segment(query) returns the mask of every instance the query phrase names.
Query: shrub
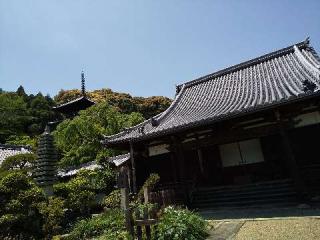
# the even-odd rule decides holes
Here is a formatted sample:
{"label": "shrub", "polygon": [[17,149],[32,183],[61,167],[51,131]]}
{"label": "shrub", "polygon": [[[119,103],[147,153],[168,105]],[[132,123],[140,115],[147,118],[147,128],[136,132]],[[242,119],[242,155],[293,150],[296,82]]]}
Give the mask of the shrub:
{"label": "shrub", "polygon": [[139,191],[137,198],[141,200],[143,199],[144,195],[144,188],[146,188],[146,187],[150,190],[154,189],[155,185],[160,181],[160,177],[159,175],[155,173],[151,173],[147,180],[145,181],[143,185]]}
{"label": "shrub", "polygon": [[[99,216],[88,219],[80,220],[82,221],[77,222],[70,233],[70,236],[66,239],[70,240],[87,239],[99,236],[101,236],[101,240],[102,239],[122,239],[117,237],[120,236],[127,236],[124,229],[125,225],[125,220],[123,212],[119,209],[113,209]],[[123,240],[127,238],[122,238]]]}
{"label": "shrub", "polygon": [[39,220],[41,217],[37,210],[37,204],[44,200],[44,196],[42,190],[36,186],[30,178],[24,173],[19,171],[13,170],[4,177],[0,179],[0,230],[0,238],[2,239],[9,236],[15,238],[20,235],[23,239],[27,239],[41,235],[41,231],[39,229]]}
{"label": "shrub", "polygon": [[115,190],[113,190],[109,195],[104,198],[104,205],[109,208],[118,208],[120,207],[121,199],[121,194],[119,189]]}
{"label": "shrub", "polygon": [[206,227],[206,222],[198,215],[186,209],[177,209],[171,206],[165,208],[161,217],[159,221],[157,234],[153,239],[162,240],[168,240],[166,239],[175,240],[185,239],[190,240],[201,240],[207,238]]}
{"label": "shrub", "polygon": [[107,168],[96,170],[82,170],[73,178],[69,181],[65,183],[59,183],[54,186],[54,191],[56,195],[65,199],[66,201],[66,207],[72,210],[79,210],[83,214],[87,214],[92,206],[97,192],[103,192],[107,194],[110,193],[114,185],[114,174],[112,170]]}
{"label": "shrub", "polygon": [[49,197],[49,198],[47,202],[43,202],[38,204],[38,209],[42,216],[44,221],[43,224],[43,230],[46,236],[52,236],[53,234],[57,234],[61,228],[61,226],[60,225],[63,219],[64,215],[64,209],[63,211],[64,202],[61,198],[53,197]]}

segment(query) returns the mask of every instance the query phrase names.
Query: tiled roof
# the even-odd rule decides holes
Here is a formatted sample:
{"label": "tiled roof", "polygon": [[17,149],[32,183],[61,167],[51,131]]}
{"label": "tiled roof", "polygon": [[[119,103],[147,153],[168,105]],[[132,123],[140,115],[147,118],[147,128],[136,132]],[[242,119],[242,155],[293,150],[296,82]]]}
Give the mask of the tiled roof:
{"label": "tiled roof", "polygon": [[305,98],[305,97],[320,96],[320,58],[309,44],[308,38],[307,40],[271,53],[188,82],[177,87],[178,93],[171,106],[164,112],[138,125],[112,136],[105,137],[104,143],[107,145],[147,139],[171,133],[190,128],[212,123],[243,114]]}
{"label": "tiled roof", "polygon": [[31,151],[30,147],[26,146],[18,146],[14,145],[0,144],[0,164],[8,157],[13,156],[18,154],[27,153],[31,153]]}
{"label": "tiled roof", "polygon": [[99,165],[94,161],[91,162],[85,163],[75,167],[71,167],[67,169],[58,171],[57,175],[60,177],[70,177],[75,175],[81,170],[94,170],[99,169],[102,167]]}
{"label": "tiled roof", "polygon": [[[75,175],[81,170],[94,170],[99,169],[103,166],[97,164],[95,161],[90,161],[92,162],[85,163],[75,167],[70,167],[67,169],[65,169],[58,171],[58,176],[63,178],[64,177],[70,177]],[[113,157],[109,157],[108,160],[111,163],[115,164],[117,167],[121,165],[130,159],[130,153],[128,153],[126,154],[118,155]]]}
{"label": "tiled roof", "polygon": [[111,157],[107,160],[110,162],[114,163],[117,167],[123,164],[130,159],[130,153],[128,153],[126,154],[119,155],[112,157]]}

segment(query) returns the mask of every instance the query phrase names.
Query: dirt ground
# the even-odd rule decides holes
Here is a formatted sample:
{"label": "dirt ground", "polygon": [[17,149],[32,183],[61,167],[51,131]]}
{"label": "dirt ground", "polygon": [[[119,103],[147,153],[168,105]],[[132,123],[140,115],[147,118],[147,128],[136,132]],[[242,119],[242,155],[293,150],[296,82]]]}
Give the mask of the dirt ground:
{"label": "dirt ground", "polygon": [[320,239],[320,219],[309,218],[305,217],[302,217],[297,219],[284,219],[274,220],[252,221],[246,221],[235,236],[234,240],[298,240],[316,240]]}
{"label": "dirt ground", "polygon": [[244,219],[240,220],[214,221],[209,221],[209,231],[210,235],[207,240],[279,240],[320,240],[320,218],[314,217],[288,217],[286,218],[252,219],[248,220]]}

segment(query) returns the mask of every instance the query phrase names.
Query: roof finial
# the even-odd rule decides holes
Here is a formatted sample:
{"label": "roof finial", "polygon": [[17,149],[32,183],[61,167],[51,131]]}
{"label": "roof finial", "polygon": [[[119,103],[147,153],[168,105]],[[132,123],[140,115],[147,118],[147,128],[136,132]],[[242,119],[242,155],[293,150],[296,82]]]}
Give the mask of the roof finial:
{"label": "roof finial", "polygon": [[81,75],[81,90],[82,96],[85,96],[86,95],[85,86],[85,80],[84,73],[82,70]]}
{"label": "roof finial", "polygon": [[308,36],[305,40],[304,42],[307,44],[311,43],[310,42],[310,36]]}

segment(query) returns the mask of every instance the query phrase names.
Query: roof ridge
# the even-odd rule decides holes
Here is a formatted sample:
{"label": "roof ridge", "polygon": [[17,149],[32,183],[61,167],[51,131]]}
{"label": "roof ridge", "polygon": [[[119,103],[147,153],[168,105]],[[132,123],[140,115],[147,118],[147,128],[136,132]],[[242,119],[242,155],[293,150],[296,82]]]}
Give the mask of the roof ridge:
{"label": "roof ridge", "polygon": [[303,41],[275,51],[260,56],[243,62],[217,71],[213,73],[203,76],[187,82],[178,85],[178,87],[180,87],[184,84],[187,88],[188,87],[205,82],[214,78],[248,67],[271,59],[277,57],[287,54],[290,52],[294,52],[294,46],[296,46],[300,49],[306,48],[309,47],[309,43],[310,43],[309,37]]}
{"label": "roof ridge", "polygon": [[21,145],[5,144],[0,144],[0,149],[6,149],[21,150],[23,148],[29,150],[31,150],[31,146],[27,145]]}

